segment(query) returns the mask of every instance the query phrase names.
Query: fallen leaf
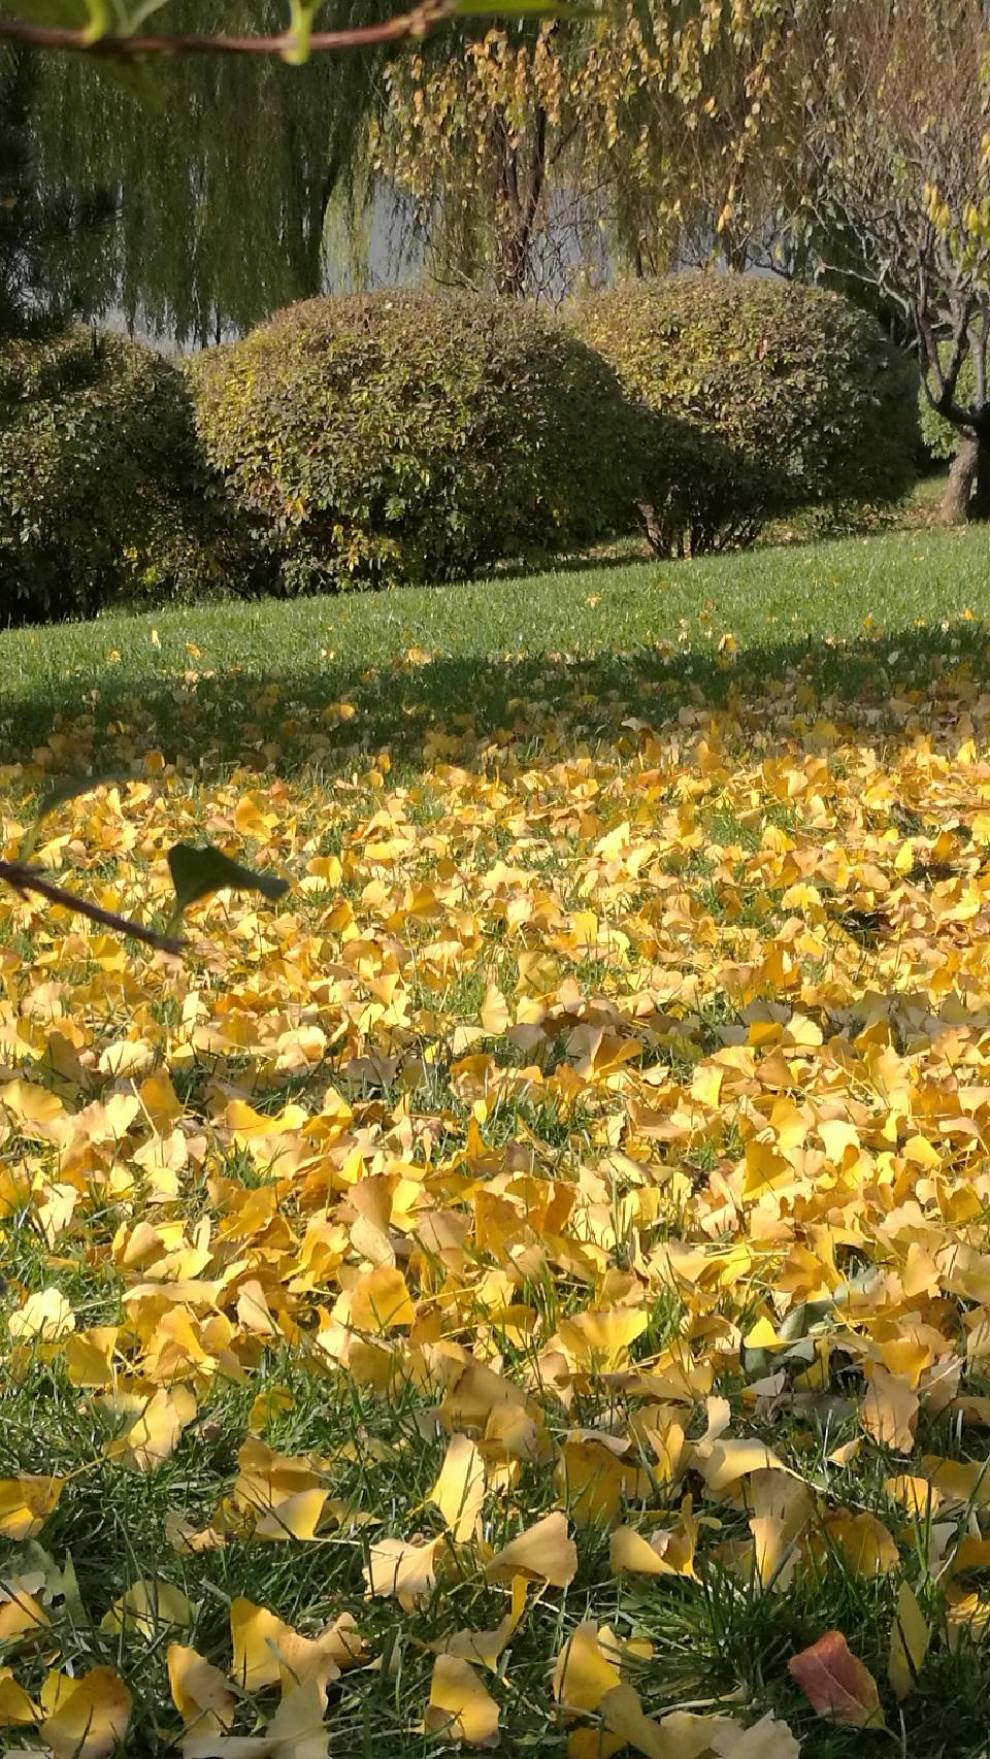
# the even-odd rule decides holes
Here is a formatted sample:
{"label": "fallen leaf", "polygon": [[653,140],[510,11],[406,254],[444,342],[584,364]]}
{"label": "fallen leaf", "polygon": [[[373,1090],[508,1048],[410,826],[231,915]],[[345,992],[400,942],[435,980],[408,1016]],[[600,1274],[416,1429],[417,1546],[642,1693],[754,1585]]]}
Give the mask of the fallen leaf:
{"label": "fallen leaf", "polygon": [[475,1532],[484,1502],[486,1486],[484,1461],[476,1445],[464,1435],[455,1435],[449,1443],[440,1474],[429,1495],[429,1500],[438,1507],[455,1543],[462,1544],[471,1539]]}
{"label": "fallen leaf", "polygon": [[816,1712],[843,1724],[865,1728],[884,1726],[876,1682],[864,1665],[850,1650],[841,1632],[831,1630],[787,1663],[789,1673],[808,1698]]}
{"label": "fallen leaf", "polygon": [[424,1720],[425,1732],[449,1741],[463,1742],[470,1746],[494,1747],[499,1741],[499,1708],[468,1661],[449,1654],[441,1654],[436,1659],[432,1673],[430,1697]]}
{"label": "fallen leaf", "polygon": [[233,1725],[236,1709],[236,1700],[223,1673],[193,1649],[172,1643],[166,1652],[170,1691],[174,1703],[188,1731],[205,1735],[223,1734]]}
{"label": "fallen leaf", "polygon": [[577,1550],[569,1536],[566,1516],[558,1511],[545,1517],[514,1539],[491,1558],[485,1572],[489,1581],[511,1581],[514,1576],[521,1575],[531,1580],[544,1581],[558,1588],[566,1588],[573,1579],[577,1569]]}
{"label": "fallen leaf", "polygon": [[891,1635],[888,1669],[888,1678],[898,1701],[902,1701],[914,1688],[926,1656],[930,1639],[930,1631],[913,1590],[905,1580],[899,1586]]}
{"label": "fallen leaf", "polygon": [[39,1726],[41,1735],[57,1759],[104,1759],[125,1741],[132,1710],[132,1698],[129,1689],[112,1668],[97,1666],[77,1678],[54,1671],[47,1675],[41,1689],[42,1719]]}

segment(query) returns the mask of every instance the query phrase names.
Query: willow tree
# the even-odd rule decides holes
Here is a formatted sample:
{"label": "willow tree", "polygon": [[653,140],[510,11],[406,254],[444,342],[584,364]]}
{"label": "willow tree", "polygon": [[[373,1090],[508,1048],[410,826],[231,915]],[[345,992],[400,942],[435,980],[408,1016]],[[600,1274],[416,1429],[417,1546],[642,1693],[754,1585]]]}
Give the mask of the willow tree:
{"label": "willow tree", "polygon": [[442,274],[491,282],[504,293],[543,292],[549,280],[559,291],[582,269],[620,253],[640,272],[659,272],[676,259],[721,257],[732,267],[743,267],[769,234],[781,206],[779,191],[787,173],[781,110],[794,99],[787,69],[797,20],[790,0],[615,0],[594,16],[539,23],[515,21],[490,30],[481,41],[462,36],[453,54],[449,35],[390,65],[386,74],[386,103],[374,129],[373,154],[377,169],[417,204],[418,222]]}
{"label": "willow tree", "polygon": [[[225,331],[247,328],[278,305],[320,291],[323,221],[332,196],[347,184],[353,162],[351,149],[376,90],[379,61],[374,50],[354,58],[314,56],[298,69],[271,57],[202,56],[170,58],[156,71],[152,99],[101,65],[46,54],[31,60],[25,143],[38,202],[50,212],[97,197],[115,220],[77,263],[78,308],[90,316],[114,312],[132,324],[182,341],[205,342]],[[277,0],[227,0],[213,15],[231,29],[273,27],[281,17]],[[166,10],[173,28],[192,27],[202,15],[196,0],[173,0]],[[387,15],[384,0],[352,0],[351,17],[365,21]]]}
{"label": "willow tree", "polygon": [[113,207],[105,191],[67,186],[57,192],[45,189],[38,171],[35,126],[43,70],[37,59],[24,49],[0,50],[0,337],[31,332],[59,322],[92,304],[91,265],[100,259]]}
{"label": "willow tree", "polygon": [[956,429],[960,439],[942,510],[948,522],[970,513],[990,517],[990,35],[984,0],[837,0],[827,18],[806,20],[803,35],[803,126],[798,148],[805,161],[805,206],[821,238],[825,267],[829,239],[838,245],[836,268],[843,277],[878,296],[896,309],[916,347],[925,390],[933,409]]}
{"label": "willow tree", "polygon": [[613,30],[607,17],[598,22],[581,75],[590,93],[603,94],[603,122],[598,159],[611,190],[616,240],[637,270],[656,274],[677,260],[703,264],[716,260],[732,271],[777,253],[789,209],[791,120],[795,107],[794,49],[799,37],[807,0],[631,0]]}

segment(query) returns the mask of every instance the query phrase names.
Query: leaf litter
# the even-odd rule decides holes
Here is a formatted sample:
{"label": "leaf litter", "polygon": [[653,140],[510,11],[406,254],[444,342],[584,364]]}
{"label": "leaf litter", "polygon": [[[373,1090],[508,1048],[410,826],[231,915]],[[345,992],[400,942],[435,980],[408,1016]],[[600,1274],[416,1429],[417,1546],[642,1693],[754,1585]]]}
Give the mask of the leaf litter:
{"label": "leaf litter", "polygon": [[[0,896],[0,1209],[4,1272],[0,1444],[0,1726],[27,1751],[99,1759],[130,1739],[136,1751],[307,1759],[363,1751],[379,1715],[394,1750],[543,1741],[574,1759],[620,1753],[791,1757],[829,1722],[877,1731],[990,1626],[990,1284],[990,703],[958,676],[861,711],[819,699],[793,674],[755,703],[686,703],[664,724],[627,718],[594,739],[575,736],[581,708],[528,704],[524,724],[480,742],[469,726],[430,735],[412,769],[354,740],[352,767],[280,778],[245,735],[243,764],[208,785],[119,729],[108,758],[132,773],[82,797],[50,785],[72,733],[0,772],[3,849],[14,855],[44,795],[34,859],[106,907],[153,920],[170,909],[169,847],[204,839],[294,885],[259,902],[188,896],[189,958],[138,949],[13,893]],[[716,1606],[787,1632],[752,1669],[739,1649],[697,1638]]]}

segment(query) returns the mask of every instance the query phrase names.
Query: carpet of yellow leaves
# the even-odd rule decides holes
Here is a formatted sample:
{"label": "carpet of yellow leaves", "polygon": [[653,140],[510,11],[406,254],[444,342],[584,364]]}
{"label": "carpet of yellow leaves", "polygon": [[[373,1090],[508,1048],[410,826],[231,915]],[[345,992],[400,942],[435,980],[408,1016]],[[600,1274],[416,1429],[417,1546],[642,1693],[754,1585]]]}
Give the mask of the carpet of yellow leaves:
{"label": "carpet of yellow leaves", "polygon": [[[487,749],[438,733],[417,771],[392,776],[386,752],[334,780],[244,770],[201,788],[153,752],[140,779],[73,801],[47,823],[37,858],[108,906],[149,913],[165,905],[167,845],[201,834],[294,880],[284,906],[216,900],[191,912],[189,959],[147,954],[11,894],[0,899],[0,1225],[5,1229],[0,1440],[0,1727],[33,1750],[98,1759],[122,1740],[156,1668],[172,1709],[128,1751],[312,1759],[325,1754],[348,1703],[396,1665],[382,1613],[428,1658],[417,1735],[485,1747],[527,1731],[502,1717],[518,1645],[536,1642],[547,1749],[586,1759],[630,1749],[651,1759],[790,1759],[799,1740],[773,1706],[789,1688],[786,1649],[769,1693],[664,1699],[662,1659],[636,1619],[654,1596],[722,1591],[785,1597],[802,1577],[842,1573],[886,1592],[884,1705],[894,1717],[939,1650],[977,1640],[990,1622],[978,1574],[990,1561],[990,701],[943,701],[939,719],[895,699],[885,724],[773,691],[749,709],[687,708],[661,732],[631,719],[598,746],[576,747],[549,711]],[[88,1613],[111,1645],[65,1672],[60,1648],[75,1494],[94,1471],[104,1489],[167,1475],[161,1559]],[[263,1603],[257,1558],[344,1543],[350,1563],[334,1608],[291,1622]],[[39,1457],[3,1407],[55,1388],[105,1438],[90,1461]],[[341,1384],[397,1422],[354,1490],[354,1437],[329,1444],[319,1412]],[[209,1508],[182,1493],[232,1388],[243,1422]],[[0,772],[0,847],[16,854],[33,788],[61,751]],[[223,1639],[201,1652],[197,1573],[224,1556]],[[852,1713],[818,1680],[811,1703],[846,1722],[884,1720],[872,1678]],[[402,1479],[410,1417],[429,1469]],[[460,1620],[476,1589],[491,1625]],[[400,1464],[376,1501],[375,1464]],[[299,1421],[300,1385],[317,1389]]]}

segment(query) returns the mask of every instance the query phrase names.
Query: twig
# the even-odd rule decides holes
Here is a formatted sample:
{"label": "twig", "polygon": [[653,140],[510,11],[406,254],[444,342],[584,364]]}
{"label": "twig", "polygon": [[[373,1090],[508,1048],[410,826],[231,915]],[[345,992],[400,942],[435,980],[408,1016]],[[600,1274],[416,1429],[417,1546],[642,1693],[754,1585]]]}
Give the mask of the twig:
{"label": "twig", "polygon": [[[39,50],[72,52],[126,61],[198,55],[280,57],[291,55],[297,43],[292,29],[275,35],[177,34],[120,35],[107,33],[94,39],[87,29],[39,25],[28,20],[0,18],[0,40]],[[308,40],[309,53],[319,54],[423,37],[455,11],[455,0],[424,0],[421,5],[380,23],[312,33]]]}
{"label": "twig", "polygon": [[24,862],[0,860],[0,882],[6,882],[22,897],[29,893],[37,894],[53,904],[60,905],[102,926],[163,952],[180,955],[184,944],[181,940],[158,933],[129,918],[106,909],[80,897],[47,879],[42,870]]}

